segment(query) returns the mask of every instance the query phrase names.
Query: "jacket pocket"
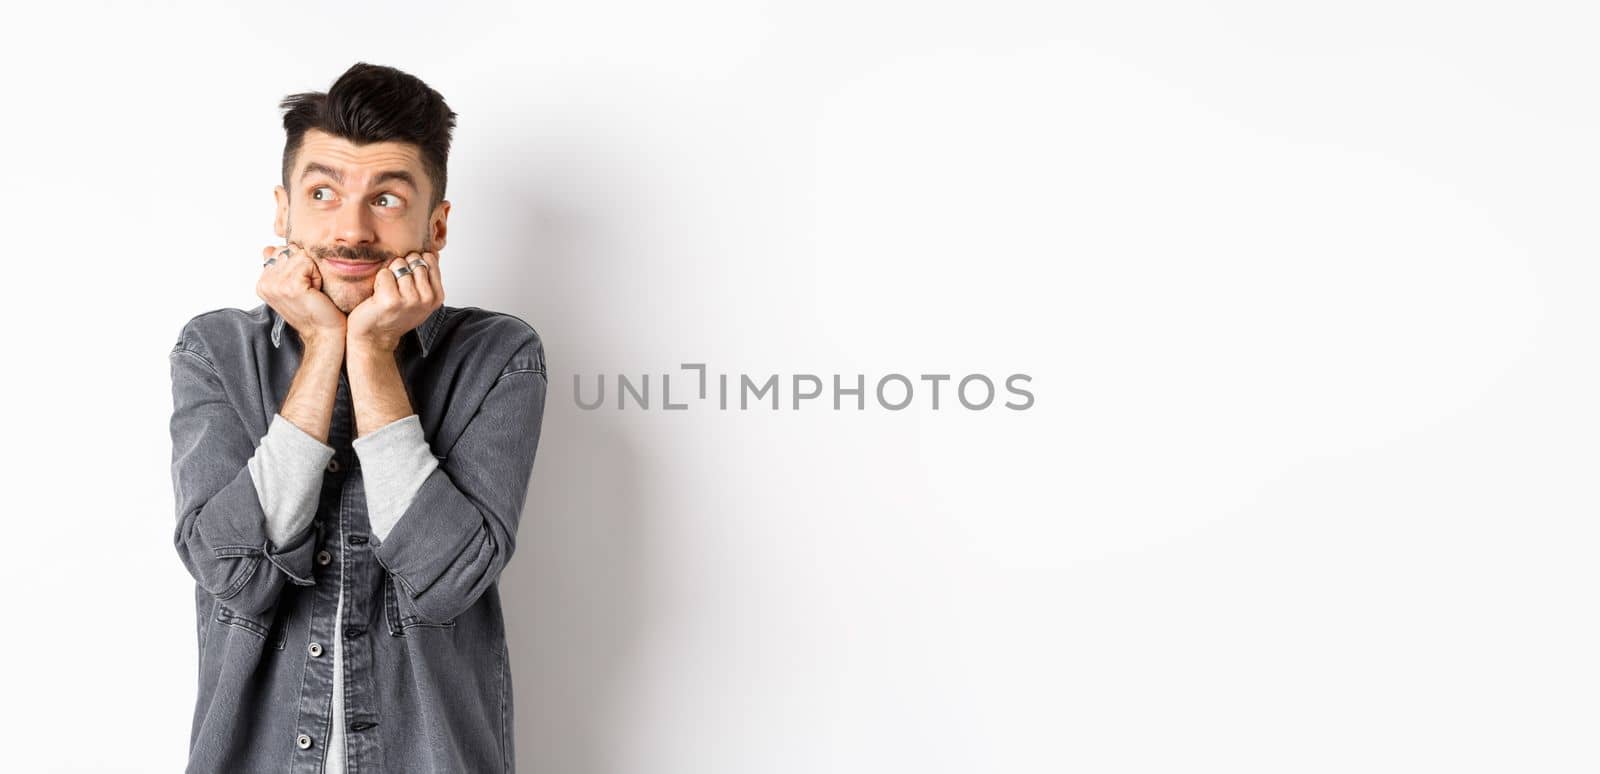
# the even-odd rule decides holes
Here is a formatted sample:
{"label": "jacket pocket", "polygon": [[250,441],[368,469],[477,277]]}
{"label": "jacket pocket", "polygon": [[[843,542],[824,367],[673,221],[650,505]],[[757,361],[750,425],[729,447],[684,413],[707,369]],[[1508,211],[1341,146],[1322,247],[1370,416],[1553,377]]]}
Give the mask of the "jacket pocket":
{"label": "jacket pocket", "polygon": [[247,616],[219,601],[216,604],[214,619],[218,623],[244,630],[265,640],[270,649],[281,650],[285,647],[287,626],[283,616],[276,614],[282,608],[281,604],[268,609],[262,616]]}
{"label": "jacket pocket", "polygon": [[406,630],[422,627],[440,629],[454,628],[457,622],[453,619],[441,622],[431,621],[423,618],[418,614],[410,596],[397,587],[400,582],[391,572],[383,571],[383,584],[386,618],[391,636],[406,636]]}
{"label": "jacket pocket", "polygon": [[218,600],[226,601],[238,595],[260,568],[260,564],[264,561],[261,549],[251,546],[237,546],[231,545],[215,547],[214,554],[219,561],[230,560],[237,569],[230,573],[233,579],[230,584],[215,595]]}
{"label": "jacket pocket", "polygon": [[221,546],[213,549],[218,559],[231,559],[243,563],[229,587],[216,597],[214,620],[223,624],[246,630],[266,640],[271,649],[282,650],[285,646],[288,615],[278,614],[291,608],[290,602],[297,596],[301,586],[296,583],[286,583],[280,592],[278,602],[258,614],[248,613],[230,606],[226,603],[236,597],[256,573],[274,571],[271,561],[261,549],[251,546]]}

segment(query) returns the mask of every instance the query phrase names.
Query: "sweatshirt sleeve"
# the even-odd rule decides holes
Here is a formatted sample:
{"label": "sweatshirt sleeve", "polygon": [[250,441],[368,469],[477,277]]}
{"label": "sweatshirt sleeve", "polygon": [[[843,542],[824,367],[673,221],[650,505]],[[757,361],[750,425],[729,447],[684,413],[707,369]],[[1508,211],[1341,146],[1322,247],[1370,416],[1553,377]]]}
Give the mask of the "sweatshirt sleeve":
{"label": "sweatshirt sleeve", "polygon": [[417,493],[439,463],[427,443],[418,415],[413,413],[353,440],[352,445],[360,461],[366,494],[369,520],[374,534],[380,542],[384,540],[410,506]]}
{"label": "sweatshirt sleeve", "polygon": [[279,414],[275,414],[267,433],[248,462],[249,471],[260,498],[265,520],[267,534],[274,546],[285,546],[314,520],[325,470],[336,451]]}

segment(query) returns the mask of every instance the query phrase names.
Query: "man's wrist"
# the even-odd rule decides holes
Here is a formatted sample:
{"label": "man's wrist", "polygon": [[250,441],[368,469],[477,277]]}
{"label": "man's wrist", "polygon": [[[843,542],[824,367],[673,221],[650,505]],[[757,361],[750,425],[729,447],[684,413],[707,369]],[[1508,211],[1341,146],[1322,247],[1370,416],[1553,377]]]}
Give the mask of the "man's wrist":
{"label": "man's wrist", "polygon": [[393,357],[398,347],[399,339],[389,340],[373,336],[363,335],[359,336],[353,335],[346,339],[345,348],[352,356],[367,357]]}
{"label": "man's wrist", "polygon": [[301,335],[307,354],[324,353],[338,353],[341,357],[346,348],[346,337],[343,330],[330,330],[326,331],[314,329]]}

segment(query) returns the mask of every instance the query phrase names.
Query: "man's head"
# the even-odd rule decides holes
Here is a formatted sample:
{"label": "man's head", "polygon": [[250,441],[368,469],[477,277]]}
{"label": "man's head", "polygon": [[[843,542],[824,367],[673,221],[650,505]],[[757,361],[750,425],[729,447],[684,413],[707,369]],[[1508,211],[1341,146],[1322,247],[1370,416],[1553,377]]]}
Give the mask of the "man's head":
{"label": "man's head", "polygon": [[392,259],[414,251],[442,251],[450,202],[444,200],[447,158],[456,116],[437,92],[417,78],[390,67],[358,63],[339,77],[328,91],[291,94],[280,102],[286,134],[281,185],[274,189],[277,203],[275,230],[277,235],[306,248],[322,275],[322,289],[345,314],[373,293],[376,273]]}

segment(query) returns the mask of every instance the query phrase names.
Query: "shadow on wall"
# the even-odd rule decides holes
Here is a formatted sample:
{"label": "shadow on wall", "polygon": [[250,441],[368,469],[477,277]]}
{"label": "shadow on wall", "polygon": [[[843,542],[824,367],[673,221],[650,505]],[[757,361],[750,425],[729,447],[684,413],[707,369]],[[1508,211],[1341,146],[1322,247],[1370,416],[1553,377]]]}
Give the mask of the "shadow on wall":
{"label": "shadow on wall", "polygon": [[[646,616],[641,608],[651,497],[643,488],[645,459],[612,414],[578,411],[571,398],[571,374],[594,371],[599,364],[583,362],[580,347],[566,345],[553,331],[596,331],[592,310],[606,306],[581,294],[604,283],[586,282],[581,274],[606,271],[608,257],[593,239],[603,225],[544,191],[521,185],[481,203],[488,245],[527,245],[527,249],[488,257],[497,306],[532,323],[544,340],[550,367],[550,388],[527,502],[519,525],[516,551],[498,583],[507,630],[514,699],[516,770],[598,774],[610,767],[616,743],[607,727],[626,712],[631,692],[627,683],[641,643]],[[501,180],[552,180],[550,168],[530,162]],[[515,148],[505,158],[518,158]]]}

